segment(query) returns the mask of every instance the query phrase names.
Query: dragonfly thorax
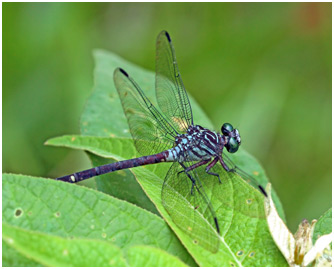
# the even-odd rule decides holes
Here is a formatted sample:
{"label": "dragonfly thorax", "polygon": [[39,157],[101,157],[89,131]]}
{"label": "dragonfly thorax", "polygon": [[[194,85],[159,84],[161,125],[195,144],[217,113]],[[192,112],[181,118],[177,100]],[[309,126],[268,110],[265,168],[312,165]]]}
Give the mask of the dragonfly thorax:
{"label": "dragonfly thorax", "polygon": [[175,142],[176,146],[170,151],[173,156],[173,160],[182,161],[186,160],[195,161],[207,160],[218,155],[221,155],[225,144],[225,141],[223,136],[219,134],[208,129],[202,127],[198,125],[190,126],[185,134],[180,134],[175,138]]}

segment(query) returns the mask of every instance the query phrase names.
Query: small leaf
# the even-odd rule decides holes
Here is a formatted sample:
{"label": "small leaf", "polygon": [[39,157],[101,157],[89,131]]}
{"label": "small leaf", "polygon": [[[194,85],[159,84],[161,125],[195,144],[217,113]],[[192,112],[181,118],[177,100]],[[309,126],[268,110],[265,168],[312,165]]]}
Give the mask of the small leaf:
{"label": "small leaf", "polygon": [[91,152],[99,156],[106,158],[110,158],[119,160],[123,160],[123,158],[131,159],[136,157],[136,151],[134,147],[133,142],[131,138],[120,138],[114,139],[103,137],[88,136],[72,135],[63,136],[50,139],[45,142],[46,145],[67,147],[75,149],[86,150]]}
{"label": "small leaf", "polygon": [[314,244],[315,242],[320,236],[331,233],[332,231],[332,208],[330,208],[320,217],[315,226],[315,227],[312,240]]}

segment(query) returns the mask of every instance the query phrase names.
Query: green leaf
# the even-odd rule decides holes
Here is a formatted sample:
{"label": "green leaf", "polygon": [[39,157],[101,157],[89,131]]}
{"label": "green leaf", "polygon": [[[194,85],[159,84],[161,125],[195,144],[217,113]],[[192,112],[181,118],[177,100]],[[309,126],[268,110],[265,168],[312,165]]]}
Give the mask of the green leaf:
{"label": "green leaf", "polygon": [[319,218],[315,226],[313,234],[313,243],[315,243],[315,242],[320,236],[328,234],[332,232],[332,208],[330,208]]}
{"label": "green leaf", "polygon": [[[137,245],[144,245],[159,248],[178,257],[184,262],[193,266],[194,262],[177,238],[161,218],[129,203],[119,200],[97,191],[83,187],[53,180],[19,175],[3,174],[3,201],[2,205],[3,221],[13,226],[35,232],[40,232],[69,239],[81,238],[102,240],[113,244],[119,248],[124,249]],[[98,260],[98,256],[94,257]]]}
{"label": "green leaf", "polygon": [[19,228],[3,223],[3,237],[6,242],[21,253],[46,266],[59,266],[86,267],[90,266],[109,267],[131,266],[135,267],[142,266],[148,266],[152,267],[163,266],[187,266],[175,257],[157,248],[144,246],[133,246],[124,251],[114,244],[105,241],[93,239],[67,239],[57,236],[50,235],[46,233],[35,232]]}
{"label": "green leaf", "polygon": [[29,258],[28,258],[21,254],[12,247],[6,241],[2,240],[2,266],[5,267],[38,267],[42,266],[41,264],[34,261]]}
{"label": "green leaf", "polygon": [[181,267],[188,266],[182,262],[175,257],[165,252],[160,249],[155,248],[146,246],[133,246],[127,250],[126,256],[130,266],[137,266],[139,265],[145,267]]}
{"label": "green leaf", "polygon": [[3,237],[6,242],[23,254],[28,256],[46,266],[60,266],[58,267],[70,266],[128,266],[123,256],[120,248],[104,241],[91,239],[67,239],[57,236],[52,236],[45,233],[35,232],[22,229],[3,223]]}
{"label": "green leaf", "polygon": [[67,135],[50,139],[45,143],[46,145],[67,147],[75,149],[85,150],[93,153],[97,155],[105,158],[109,158],[119,160],[123,158],[130,159],[136,157],[136,151],[133,143],[131,138],[118,138],[114,139],[102,137],[87,136],[73,135]]}

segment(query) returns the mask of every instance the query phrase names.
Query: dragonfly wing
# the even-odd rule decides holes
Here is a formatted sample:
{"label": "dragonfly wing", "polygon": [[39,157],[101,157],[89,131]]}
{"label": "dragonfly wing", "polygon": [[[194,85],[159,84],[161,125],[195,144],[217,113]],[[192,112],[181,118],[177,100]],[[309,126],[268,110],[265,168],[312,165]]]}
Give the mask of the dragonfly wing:
{"label": "dragonfly wing", "polygon": [[114,72],[114,82],[120,98],[124,112],[128,121],[130,132],[133,138],[137,150],[140,154],[149,155],[163,151],[173,147],[175,138],[177,133],[173,127],[154,106],[146,96],[136,82],[122,69],[117,68]]}
{"label": "dragonfly wing", "polygon": [[160,108],[174,127],[179,133],[184,133],[190,125],[193,125],[193,120],[192,111],[188,96],[182,81],[176,60],[174,48],[169,35],[166,31],[162,31],[157,37],[156,48],[156,81],[155,83],[157,100]]}
{"label": "dragonfly wing", "polygon": [[[218,219],[224,219],[225,223],[221,223],[221,234],[223,235],[228,232],[229,227],[225,225],[234,220],[233,219],[236,215],[243,216],[244,221],[256,222],[260,219],[265,218],[264,205],[264,195],[258,191],[257,191],[249,184],[245,178],[236,172],[227,172],[220,164],[213,166],[210,172],[220,175],[221,183],[215,184],[212,188],[212,197],[214,197]],[[207,179],[216,183],[218,181],[217,177],[211,176]]]}
{"label": "dragonfly wing", "polygon": [[200,181],[199,175],[196,169],[186,173],[182,172],[186,167],[186,163],[180,164],[185,167],[181,167],[179,163],[174,163],[169,170],[164,181],[162,191],[162,202],[165,208],[173,220],[178,226],[182,230],[190,236],[195,244],[199,244],[206,249],[214,253],[217,252],[219,245],[219,228],[216,215],[211,203],[207,196],[203,187]]}
{"label": "dragonfly wing", "polygon": [[253,177],[247,173],[235,164],[230,158],[227,154],[223,153],[223,159],[224,161],[230,169],[231,169],[237,174],[245,181],[258,190],[262,192],[261,193],[267,197],[267,194],[264,189],[262,185]]}

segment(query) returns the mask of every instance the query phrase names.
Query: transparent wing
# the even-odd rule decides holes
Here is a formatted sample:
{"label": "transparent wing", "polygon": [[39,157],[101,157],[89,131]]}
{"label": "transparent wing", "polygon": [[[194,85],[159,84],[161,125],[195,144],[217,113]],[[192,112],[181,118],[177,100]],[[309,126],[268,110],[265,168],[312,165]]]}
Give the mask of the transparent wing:
{"label": "transparent wing", "polygon": [[173,147],[175,138],[177,133],[171,124],[170,125],[167,121],[148,99],[140,88],[132,78],[122,69],[117,68],[114,72],[114,82],[122,104],[124,112],[128,121],[130,132],[134,140],[135,146],[139,153],[145,155],[151,155],[168,149]]}
{"label": "transparent wing", "polygon": [[259,190],[267,197],[267,194],[262,186],[251,176],[243,170],[236,165],[234,163],[229,157],[228,155],[223,152],[223,159],[224,161],[230,169],[231,169],[237,174],[244,180],[255,188]]}
{"label": "transparent wing", "polygon": [[[219,228],[216,215],[211,203],[201,183],[199,174],[196,169],[186,173],[181,171],[193,163],[181,163],[181,167],[179,163],[174,163],[169,170],[165,178],[162,190],[162,203],[173,220],[179,227],[182,230],[190,236],[195,244],[199,244],[206,249],[214,253],[217,252],[219,245]],[[207,180],[203,178],[201,174],[201,180]]]}
{"label": "transparent wing", "polygon": [[178,67],[173,46],[169,35],[166,31],[162,31],[158,36],[156,44],[156,83],[156,94],[158,103],[161,110],[175,129],[180,133],[184,133],[190,125],[193,125],[193,120],[192,111],[188,96],[184,87]]}
{"label": "transparent wing", "polygon": [[[233,219],[236,215],[243,216],[244,222],[249,221],[254,223],[261,219],[265,219],[264,204],[264,198],[263,194],[257,191],[254,191],[253,187],[244,180],[244,178],[240,178],[237,173],[227,172],[221,165],[217,164],[209,171],[219,175],[222,182],[217,184],[217,179],[213,176],[209,177],[209,186],[213,181],[212,192],[212,197],[214,197],[216,208],[216,212],[219,220],[223,219],[225,221],[220,226],[221,234],[223,235],[227,232],[229,228],[227,224],[234,221]],[[206,172],[204,168],[202,172]]]}

